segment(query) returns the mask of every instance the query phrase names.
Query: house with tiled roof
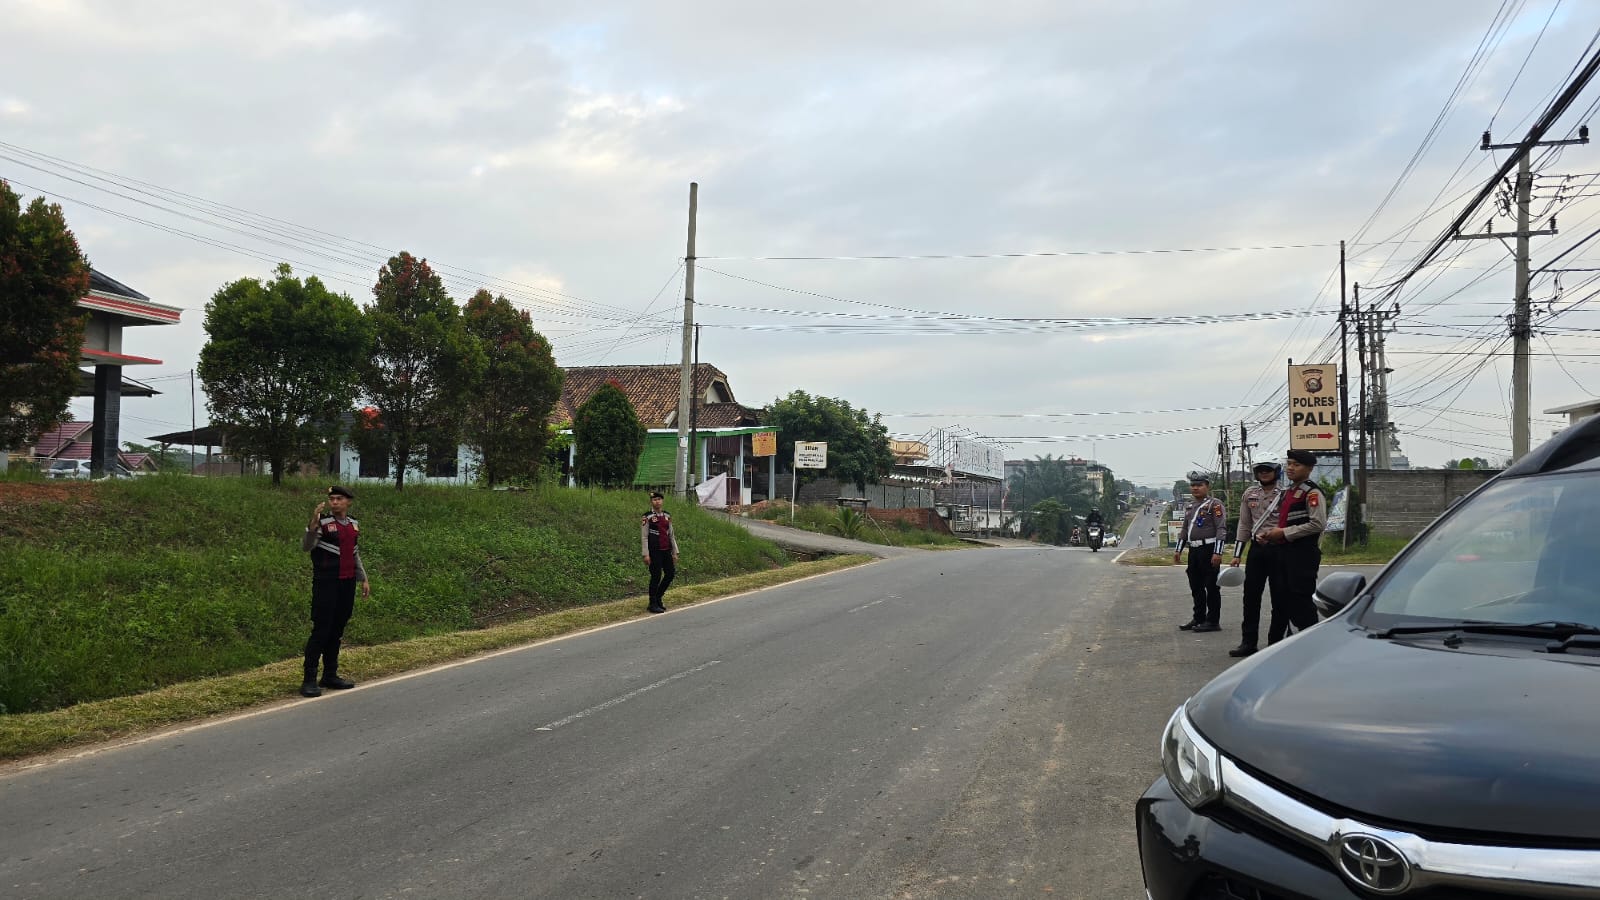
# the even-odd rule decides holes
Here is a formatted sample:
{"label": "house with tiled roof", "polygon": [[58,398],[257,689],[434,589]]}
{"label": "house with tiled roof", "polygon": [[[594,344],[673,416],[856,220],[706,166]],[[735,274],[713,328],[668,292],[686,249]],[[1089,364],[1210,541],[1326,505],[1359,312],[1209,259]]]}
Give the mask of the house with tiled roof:
{"label": "house with tiled roof", "polygon": [[[34,444],[24,450],[35,466],[46,468],[55,460],[91,460],[93,445],[94,422],[73,420],[63,423],[40,437]],[[157,470],[150,454],[118,452],[117,461],[131,472],[152,472]]]}
{"label": "house with tiled roof", "polygon": [[[565,378],[561,397],[552,411],[549,421],[562,426],[572,421],[578,408],[608,382],[615,383],[633,405],[641,423],[648,429],[676,429],[681,380],[681,366],[673,364],[575,367],[563,369]],[[695,398],[694,425],[703,428],[732,428],[759,425],[763,410],[744,406],[736,401],[725,373],[707,362],[695,365],[691,394]]]}

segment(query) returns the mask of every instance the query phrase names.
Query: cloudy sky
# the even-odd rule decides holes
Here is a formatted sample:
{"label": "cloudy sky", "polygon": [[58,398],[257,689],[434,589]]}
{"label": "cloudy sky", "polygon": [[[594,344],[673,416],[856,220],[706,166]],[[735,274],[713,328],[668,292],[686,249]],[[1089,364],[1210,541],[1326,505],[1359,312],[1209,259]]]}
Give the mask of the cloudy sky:
{"label": "cloudy sky", "polygon": [[[59,201],[96,268],[185,313],[181,326],[130,331],[125,351],[165,361],[130,373],[167,393],[124,404],[124,440],[188,426],[187,375],[204,340],[204,303],[226,280],[266,275],[280,258],[366,303],[381,260],[404,248],[438,265],[458,300],[484,285],[527,307],[565,365],[676,362],[689,181],[699,182],[698,309],[702,358],[724,369],[740,401],[757,406],[796,388],[846,399],[877,413],[902,437],[944,425],[1006,440],[1008,457],[1091,453],[1136,482],[1164,485],[1214,456],[1218,425],[1249,420],[1261,456],[1284,450],[1283,363],[1333,359],[1339,240],[1351,241],[1349,280],[1378,286],[1403,274],[1505,157],[1476,149],[1484,128],[1506,142],[1520,137],[1585,55],[1600,25],[1598,5],[1544,0],[1247,4],[1068,0],[820,2],[790,8],[744,2],[355,3],[242,0],[226,3],[0,0],[0,178]],[[1401,293],[1389,360],[1402,449],[1416,465],[1509,452],[1509,357],[1497,357],[1513,287],[1507,248],[1495,240],[1453,243]],[[1595,395],[1600,359],[1586,286],[1593,272],[1536,278],[1535,411]],[[1580,242],[1600,214],[1600,146],[1540,154],[1534,215],[1559,217],[1559,236],[1534,239],[1535,265]],[[1600,101],[1596,84],[1553,131],[1566,137]],[[1600,250],[1583,245],[1559,263],[1575,269],[1600,267]],[[1233,316],[1210,324],[1160,324],[1165,317]],[[1548,436],[1553,418],[1536,417],[1535,440]],[[1156,324],[1116,325],[1112,317],[1155,318]]]}

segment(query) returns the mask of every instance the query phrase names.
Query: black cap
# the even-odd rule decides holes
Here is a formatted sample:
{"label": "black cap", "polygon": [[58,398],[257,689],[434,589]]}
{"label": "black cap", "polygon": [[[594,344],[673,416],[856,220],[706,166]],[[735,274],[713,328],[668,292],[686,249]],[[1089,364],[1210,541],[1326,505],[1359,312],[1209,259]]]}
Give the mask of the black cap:
{"label": "black cap", "polygon": [[664,495],[659,491],[652,491],[649,495],[651,499],[664,499]]}
{"label": "black cap", "polygon": [[1317,464],[1318,460],[1317,456],[1309,451],[1296,449],[1288,451],[1286,455],[1287,459],[1309,466],[1313,467]]}
{"label": "black cap", "polygon": [[354,495],[352,491],[343,485],[333,485],[328,488],[328,496],[341,496],[350,499],[354,499]]}

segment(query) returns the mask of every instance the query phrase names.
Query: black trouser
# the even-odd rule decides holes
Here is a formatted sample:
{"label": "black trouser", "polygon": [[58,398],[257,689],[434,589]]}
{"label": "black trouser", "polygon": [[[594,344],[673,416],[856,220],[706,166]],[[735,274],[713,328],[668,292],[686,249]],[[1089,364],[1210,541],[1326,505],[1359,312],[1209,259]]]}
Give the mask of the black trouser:
{"label": "black trouser", "polygon": [[335,677],[338,671],[338,658],[343,632],[353,612],[357,582],[355,578],[343,579],[335,577],[314,577],[312,583],[312,598],[311,607],[312,629],[304,650],[304,671],[306,680],[316,679],[319,659],[323,664],[323,679]]}
{"label": "black trouser", "polygon": [[1291,623],[1298,632],[1318,623],[1318,614],[1313,600],[1321,554],[1316,535],[1273,547],[1278,578],[1273,590],[1271,617],[1268,634],[1268,644],[1275,643],[1283,639]]}
{"label": "black trouser", "polygon": [[650,576],[649,597],[651,606],[662,606],[664,595],[676,575],[672,549],[650,548]]}
{"label": "black trouser", "polygon": [[1213,543],[1189,548],[1187,575],[1193,599],[1193,622],[1217,624],[1220,618],[1221,594],[1217,582],[1218,568],[1212,561],[1213,555],[1219,552],[1218,544]]}
{"label": "black trouser", "polygon": [[1259,644],[1259,631],[1263,592],[1270,584],[1275,608],[1278,595],[1282,592],[1276,570],[1274,553],[1277,548],[1272,545],[1251,541],[1244,564],[1245,572],[1241,633],[1242,645],[1254,647]]}

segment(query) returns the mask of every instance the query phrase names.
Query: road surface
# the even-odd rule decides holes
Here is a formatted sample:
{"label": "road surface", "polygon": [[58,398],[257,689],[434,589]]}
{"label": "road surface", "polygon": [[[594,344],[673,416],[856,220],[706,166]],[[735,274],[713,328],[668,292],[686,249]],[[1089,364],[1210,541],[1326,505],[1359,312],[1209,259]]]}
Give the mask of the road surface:
{"label": "road surface", "polygon": [[0,894],[8,898],[422,897],[669,898],[838,897],[1142,897],[1132,822],[1132,802],[1158,773],[1157,735],[1183,697],[1227,665],[1232,633],[1193,635],[1175,630],[1190,609],[1179,568],[1130,568],[1078,547],[921,553],[302,702],[126,746],[0,771]]}

